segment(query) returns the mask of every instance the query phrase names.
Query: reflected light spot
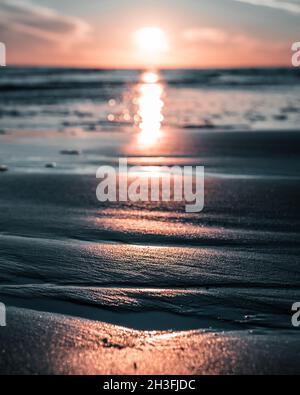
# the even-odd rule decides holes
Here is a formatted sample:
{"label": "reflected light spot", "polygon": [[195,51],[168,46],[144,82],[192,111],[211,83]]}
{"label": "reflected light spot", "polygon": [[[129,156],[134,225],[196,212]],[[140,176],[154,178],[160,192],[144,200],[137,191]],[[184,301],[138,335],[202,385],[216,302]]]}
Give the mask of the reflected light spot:
{"label": "reflected light spot", "polygon": [[139,126],[140,130],[139,139],[139,144],[143,146],[150,146],[157,142],[160,135],[161,128],[161,124],[163,120],[162,110],[164,105],[162,98],[163,90],[163,86],[157,83],[159,79],[157,73],[151,72],[147,72],[142,75],[142,84],[139,85],[138,108]]}
{"label": "reflected light spot", "polygon": [[157,74],[154,72],[145,72],[142,76],[142,81],[145,83],[152,84],[157,83],[159,79]]}

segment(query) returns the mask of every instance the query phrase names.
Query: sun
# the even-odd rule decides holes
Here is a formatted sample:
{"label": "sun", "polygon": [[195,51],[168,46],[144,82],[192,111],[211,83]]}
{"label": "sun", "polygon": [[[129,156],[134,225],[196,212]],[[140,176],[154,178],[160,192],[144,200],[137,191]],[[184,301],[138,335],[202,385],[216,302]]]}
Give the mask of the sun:
{"label": "sun", "polygon": [[145,27],[136,31],[134,35],[136,44],[139,50],[145,53],[150,54],[156,54],[166,52],[168,49],[168,42],[166,34],[161,28],[155,27]]}

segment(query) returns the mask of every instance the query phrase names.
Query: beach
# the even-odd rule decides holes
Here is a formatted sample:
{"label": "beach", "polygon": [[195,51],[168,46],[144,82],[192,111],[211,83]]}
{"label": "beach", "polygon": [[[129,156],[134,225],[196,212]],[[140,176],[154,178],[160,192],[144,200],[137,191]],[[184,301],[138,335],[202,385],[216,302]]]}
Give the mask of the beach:
{"label": "beach", "polygon": [[[137,110],[134,97],[140,90],[140,71],[90,72],[40,69],[32,78],[33,70],[7,70],[13,83],[9,86],[0,78],[3,90],[1,101],[0,163],[8,168],[0,173],[0,301],[7,306],[7,327],[0,327],[0,373],[45,374],[256,374],[299,373],[299,328],[292,326],[292,304],[300,300],[300,279],[299,268],[300,192],[299,73],[280,83],[284,70],[266,72],[268,79],[263,71],[221,72],[218,78],[211,72],[176,71],[160,73],[163,90],[141,90],[146,100],[164,101],[165,116],[154,136],[132,121]],[[186,213],[183,202],[98,202],[96,170],[101,165],[117,166],[118,158],[127,158],[129,166],[140,166],[141,173],[156,174],[161,166],[205,166],[204,210],[198,213]],[[236,113],[229,113],[228,99]],[[51,72],[60,74],[59,84]]]}
{"label": "beach", "polygon": [[272,332],[261,333],[250,335],[244,331],[213,333],[198,331],[165,332],[157,331],[153,332],[137,331],[104,323],[33,311],[11,308],[8,312],[10,327],[0,331],[0,340],[6,344],[2,346],[0,366],[2,374],[85,374],[125,375],[144,374],[186,374],[206,375],[227,374],[299,374],[299,366],[296,362],[299,357],[300,348],[298,338],[283,334],[280,338]]}

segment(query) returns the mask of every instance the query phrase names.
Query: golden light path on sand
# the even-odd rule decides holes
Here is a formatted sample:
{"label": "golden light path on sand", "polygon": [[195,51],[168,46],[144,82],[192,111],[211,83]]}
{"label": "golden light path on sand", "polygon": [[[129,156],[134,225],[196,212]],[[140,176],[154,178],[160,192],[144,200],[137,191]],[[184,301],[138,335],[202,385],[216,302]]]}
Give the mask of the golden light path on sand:
{"label": "golden light path on sand", "polygon": [[[159,331],[139,331],[100,322],[55,314],[8,307],[9,327],[1,329],[0,338],[3,350],[0,363],[2,373],[34,374],[267,374],[299,374],[299,366],[294,363],[299,352],[299,342],[296,337],[282,335],[280,339],[277,334],[263,334],[251,335],[245,331],[207,333],[200,331],[163,332]],[[17,348],[19,353],[13,353]],[[271,364],[265,363],[272,360]]]}

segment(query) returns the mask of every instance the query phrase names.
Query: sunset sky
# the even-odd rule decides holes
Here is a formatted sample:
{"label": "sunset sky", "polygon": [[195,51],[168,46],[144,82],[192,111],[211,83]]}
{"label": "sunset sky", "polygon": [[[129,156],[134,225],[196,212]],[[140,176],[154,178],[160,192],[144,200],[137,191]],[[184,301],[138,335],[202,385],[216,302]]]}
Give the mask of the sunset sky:
{"label": "sunset sky", "polygon": [[108,67],[118,68],[127,67],[144,67],[150,61],[157,66],[166,67],[217,67],[269,65],[290,65],[292,43],[300,40],[300,0],[108,0],[35,0],[0,0],[0,41],[6,43],[8,64]]}

